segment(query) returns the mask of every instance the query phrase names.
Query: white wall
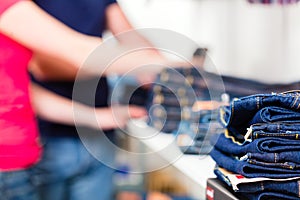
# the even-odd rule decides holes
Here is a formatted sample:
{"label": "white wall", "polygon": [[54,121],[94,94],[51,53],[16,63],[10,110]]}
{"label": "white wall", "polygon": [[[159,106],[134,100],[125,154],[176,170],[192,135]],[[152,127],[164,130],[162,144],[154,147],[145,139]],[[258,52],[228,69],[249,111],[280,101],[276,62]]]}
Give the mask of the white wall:
{"label": "white wall", "polygon": [[300,47],[300,4],[296,4],[287,6],[273,5],[270,6],[249,4],[246,0],[118,0],[132,23],[137,28],[148,27],[162,28],[175,31],[181,33],[194,40],[200,45],[206,45],[209,49],[209,56],[219,71],[224,74],[253,79],[265,82],[283,82],[300,81],[300,57],[299,53]]}

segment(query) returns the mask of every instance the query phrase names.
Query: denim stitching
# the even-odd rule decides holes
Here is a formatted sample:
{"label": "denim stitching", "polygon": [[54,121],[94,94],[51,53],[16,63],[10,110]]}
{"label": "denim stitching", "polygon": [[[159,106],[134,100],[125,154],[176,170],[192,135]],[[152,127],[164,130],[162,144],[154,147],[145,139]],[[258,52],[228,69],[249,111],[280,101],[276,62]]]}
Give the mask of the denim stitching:
{"label": "denim stitching", "polygon": [[278,154],[279,153],[274,153],[274,162],[277,163],[277,162],[278,158],[277,160]]}
{"label": "denim stitching", "polygon": [[[291,108],[293,108],[296,104],[299,97],[297,96],[292,105]],[[298,110],[299,106],[299,104],[297,108]]]}
{"label": "denim stitching", "polygon": [[258,96],[256,99],[257,110],[258,109],[259,111],[259,102],[260,100]]}
{"label": "denim stitching", "polygon": [[237,141],[235,137],[230,135],[229,132],[229,130],[227,129],[225,129],[224,134],[226,138],[231,139],[232,142],[239,145],[242,145],[244,143],[240,143],[239,141]]}

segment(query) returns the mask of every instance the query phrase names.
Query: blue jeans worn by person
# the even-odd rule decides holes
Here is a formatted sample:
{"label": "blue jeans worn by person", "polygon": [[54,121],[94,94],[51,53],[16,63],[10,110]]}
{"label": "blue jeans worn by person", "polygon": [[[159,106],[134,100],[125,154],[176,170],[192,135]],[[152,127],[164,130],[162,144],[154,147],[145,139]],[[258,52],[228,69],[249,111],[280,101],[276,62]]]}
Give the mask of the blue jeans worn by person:
{"label": "blue jeans worn by person", "polygon": [[266,107],[259,110],[249,122],[248,125],[250,125],[258,123],[270,123],[274,122],[289,123],[299,123],[300,121],[300,112],[289,109],[283,108],[282,107],[270,106],[271,107]]}
{"label": "blue jeans worn by person", "polygon": [[229,106],[223,106],[220,110],[220,120],[223,125],[233,132],[238,134],[242,134],[242,135],[246,134],[249,122],[259,110],[266,107],[275,106],[290,109],[296,111],[300,111],[300,93],[297,91],[288,93],[272,94],[261,94],[248,96],[238,99],[233,100]]}
{"label": "blue jeans worn by person", "polygon": [[[104,164],[98,160],[88,151],[79,138],[70,136],[56,137],[47,136],[44,146],[45,152],[41,161],[35,168],[35,178],[38,182],[42,200],[63,200],[67,199],[76,200],[82,200],[86,199],[91,200],[109,200],[113,199],[113,184],[112,182],[114,170]],[[95,155],[101,153],[107,156],[109,160],[114,158],[113,152],[109,152],[109,149],[101,148],[102,145],[98,138],[91,137],[90,139],[84,139],[86,145],[90,147]],[[57,157],[55,162],[50,158],[54,156]]]}
{"label": "blue jeans worn by person", "polygon": [[253,140],[265,137],[276,137],[285,138],[289,139],[300,140],[299,134],[300,128],[300,123],[285,123],[277,122],[275,123],[260,123],[254,124],[250,126],[251,136],[250,134],[251,140]]}
{"label": "blue jeans worn by person", "polygon": [[26,169],[28,170],[22,170],[10,172],[0,172],[0,199],[3,200],[38,200],[38,192],[31,177],[31,169]]}
{"label": "blue jeans worn by person", "polygon": [[[242,183],[236,185],[236,188],[234,187],[231,188],[236,192],[243,193],[251,193],[266,192],[270,191],[275,192],[288,194],[295,197],[300,197],[300,180],[298,179],[292,179],[294,180],[281,181],[271,180],[254,182]],[[218,179],[224,182],[230,186],[232,186],[232,184],[225,174],[222,173],[222,172],[217,165],[215,169],[214,168],[214,173],[215,173]]]}
{"label": "blue jeans worn by person", "polygon": [[251,178],[261,177],[272,178],[288,178],[299,177],[300,171],[300,170],[290,169],[271,167],[257,165],[249,163],[245,161],[237,160],[237,159],[214,148],[210,151],[210,155],[215,161],[217,165],[230,171],[234,173],[240,174],[246,177]]}
{"label": "blue jeans worn by person", "polygon": [[271,153],[278,152],[288,152],[290,151],[295,152],[300,151],[300,142],[296,140],[292,140],[281,138],[272,137],[268,138],[262,138],[255,140],[251,142],[247,142],[247,141],[243,144],[239,144],[233,141],[234,140],[229,137],[225,137],[227,136],[224,134],[216,134],[211,136],[211,142],[215,147],[216,148],[226,153],[236,155],[245,155],[248,153],[262,153],[267,152]]}

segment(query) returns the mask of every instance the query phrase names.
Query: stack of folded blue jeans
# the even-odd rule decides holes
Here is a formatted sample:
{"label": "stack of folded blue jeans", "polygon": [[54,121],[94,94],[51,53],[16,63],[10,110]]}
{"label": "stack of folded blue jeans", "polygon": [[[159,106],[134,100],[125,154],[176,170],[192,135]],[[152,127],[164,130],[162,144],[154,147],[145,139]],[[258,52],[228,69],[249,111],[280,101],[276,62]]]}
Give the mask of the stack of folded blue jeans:
{"label": "stack of folded blue jeans", "polygon": [[157,77],[148,94],[147,107],[149,115],[149,119],[148,124],[153,127],[165,133],[175,134],[179,145],[185,153],[193,153],[197,154],[200,152],[205,153],[210,151],[211,146],[208,140],[211,133],[219,131],[221,126],[217,127],[218,121],[215,116],[216,108],[202,109],[194,109],[195,102],[209,101],[222,102],[228,102],[234,98],[269,91],[281,92],[287,89],[295,89],[300,87],[300,83],[298,82],[287,84],[267,84],[250,80],[227,76],[220,76],[216,74],[204,71],[198,68],[165,68]]}
{"label": "stack of folded blue jeans", "polygon": [[[250,199],[300,199],[300,95],[300,91],[289,91],[291,92],[253,95],[233,100],[229,106],[223,106],[220,110],[220,121],[226,130],[221,134],[216,134],[210,138],[211,143],[214,147],[210,154],[212,158],[216,161],[216,165],[215,173],[217,177],[232,186],[235,191],[244,193]],[[239,184],[239,186],[232,184],[232,180],[222,169],[228,170],[240,178],[249,178],[247,182]]]}

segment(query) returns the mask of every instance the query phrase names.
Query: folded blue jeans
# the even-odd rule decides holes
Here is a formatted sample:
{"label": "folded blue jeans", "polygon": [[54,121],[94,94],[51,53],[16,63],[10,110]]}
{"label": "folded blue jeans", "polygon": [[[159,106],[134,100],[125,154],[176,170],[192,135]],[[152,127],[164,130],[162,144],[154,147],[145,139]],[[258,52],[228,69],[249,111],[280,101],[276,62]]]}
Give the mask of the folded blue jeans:
{"label": "folded blue jeans", "polygon": [[247,155],[246,155],[248,159],[252,159],[267,162],[278,163],[291,162],[295,163],[300,164],[300,151],[284,151],[286,152],[282,152],[272,153],[273,152],[267,153],[247,153]]}
{"label": "folded blue jeans", "polygon": [[294,162],[272,162],[260,161],[255,159],[251,159],[247,158],[248,159],[243,159],[241,160],[245,160],[249,163],[260,166],[271,168],[273,167],[274,168],[278,168],[298,170],[300,169],[300,164],[298,164]]}
{"label": "folded blue jeans", "polygon": [[[238,189],[232,188],[235,192],[244,193],[252,193],[265,192],[269,192],[269,191],[288,194],[296,197],[300,197],[300,182],[299,178],[294,180],[282,181],[261,181],[257,182],[241,183],[237,185]],[[217,178],[224,182],[230,186],[232,186],[232,185],[229,179],[221,172],[217,166],[214,170],[215,175],[216,174]]]}
{"label": "folded blue jeans", "polygon": [[230,171],[244,176],[250,178],[262,177],[273,178],[287,178],[298,177],[300,173],[300,170],[295,170],[280,168],[261,166],[249,163],[245,161],[238,160],[235,158],[223,153],[215,148],[213,148],[210,153],[210,155],[215,161],[217,165]]}
{"label": "folded blue jeans", "polygon": [[291,123],[299,123],[300,121],[300,112],[285,108],[273,106],[269,106],[271,107],[266,107],[259,110],[249,122],[248,125],[248,127],[253,124],[260,123],[270,123],[274,122]]}
{"label": "folded blue jeans", "polygon": [[295,152],[300,151],[300,142],[296,140],[292,140],[288,139],[272,137],[268,138],[262,138],[255,140],[251,142],[247,142],[247,141],[243,144],[241,144],[234,142],[232,138],[226,137],[225,134],[215,134],[210,137],[211,144],[215,146],[215,148],[216,148],[228,154],[239,155],[245,155],[248,153],[262,153],[267,152],[271,153],[280,152]]}
{"label": "folded blue jeans", "polygon": [[300,123],[285,123],[278,122],[274,123],[259,123],[251,125],[250,129],[251,133],[250,138],[251,136],[251,140],[254,140],[259,138],[270,137],[277,137],[289,139],[300,140]]}
{"label": "folded blue jeans", "polygon": [[231,131],[242,135],[246,134],[249,122],[255,115],[259,110],[266,107],[275,106],[294,110],[295,111],[299,111],[300,107],[300,91],[292,91],[294,92],[289,92],[277,94],[260,94],[243,97],[238,99],[234,99],[229,106],[225,106],[221,107],[220,112],[220,119],[221,123]]}

